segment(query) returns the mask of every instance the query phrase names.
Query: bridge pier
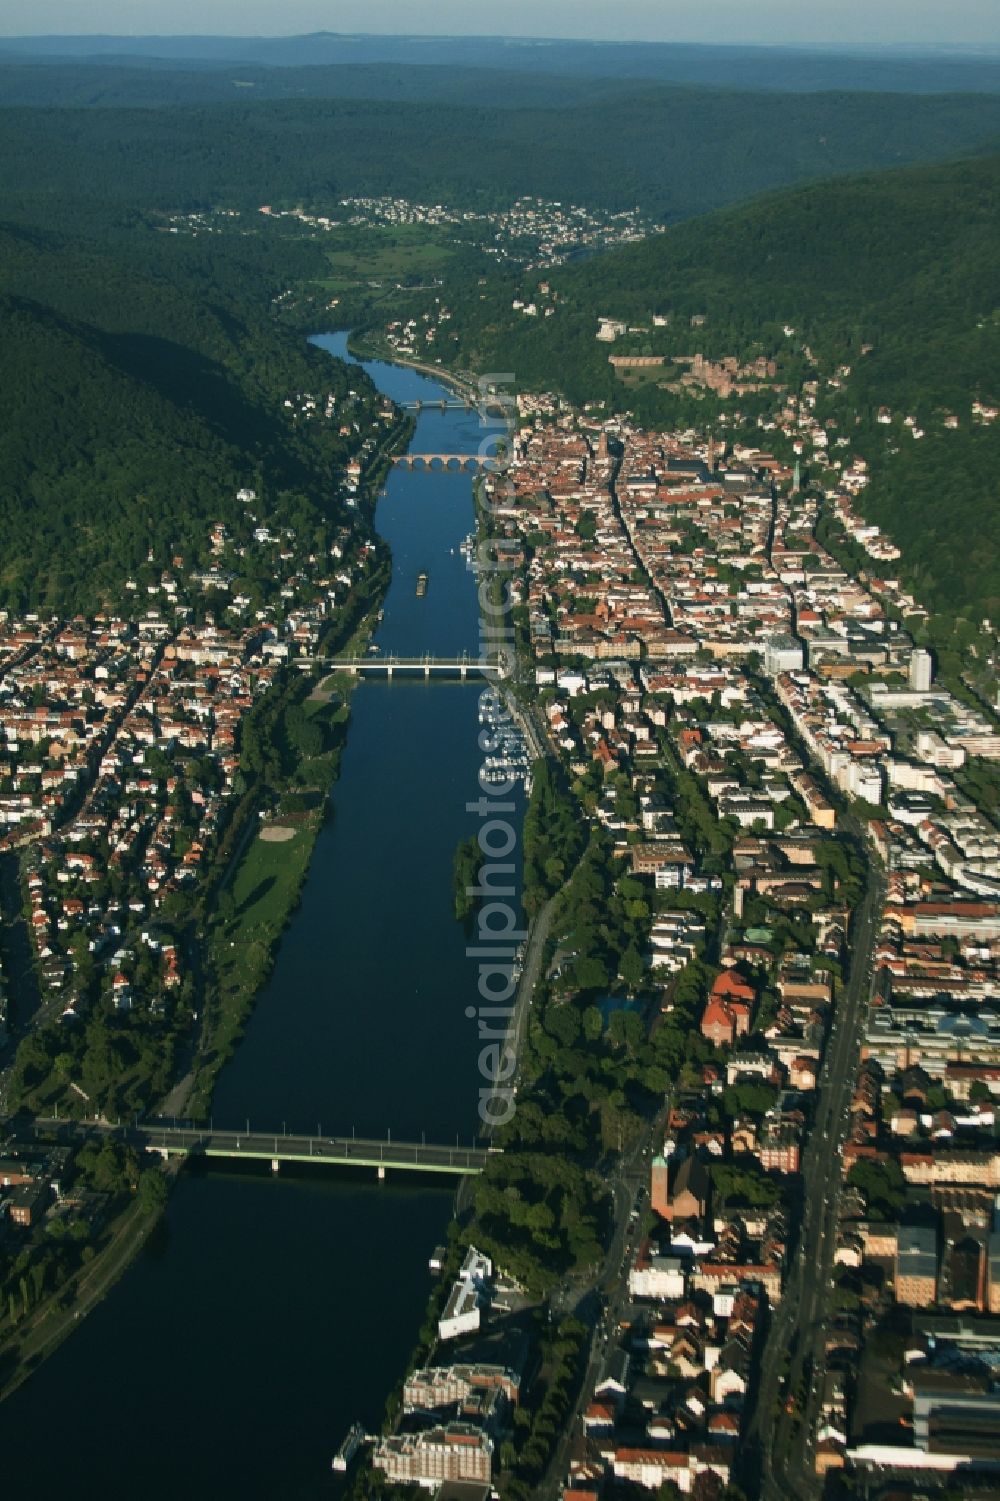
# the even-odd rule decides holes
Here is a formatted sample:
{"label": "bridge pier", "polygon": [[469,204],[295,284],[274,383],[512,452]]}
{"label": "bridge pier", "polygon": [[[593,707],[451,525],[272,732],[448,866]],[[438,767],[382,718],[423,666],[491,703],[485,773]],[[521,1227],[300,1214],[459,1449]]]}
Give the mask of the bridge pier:
{"label": "bridge pier", "polygon": [[391,680],[393,673],[393,667],[391,663],[387,667],[387,677]]}
{"label": "bridge pier", "polygon": [[465,664],[463,664],[460,669],[460,677],[463,682],[466,681],[467,675],[467,668]]}
{"label": "bridge pier", "polygon": [[386,1177],[386,1170],[384,1165],[380,1165],[377,1169],[377,1177],[379,1182],[385,1181]]}
{"label": "bridge pier", "polygon": [[271,1170],[273,1174],[278,1174],[280,1170],[280,1160],[276,1157],[271,1159]]}

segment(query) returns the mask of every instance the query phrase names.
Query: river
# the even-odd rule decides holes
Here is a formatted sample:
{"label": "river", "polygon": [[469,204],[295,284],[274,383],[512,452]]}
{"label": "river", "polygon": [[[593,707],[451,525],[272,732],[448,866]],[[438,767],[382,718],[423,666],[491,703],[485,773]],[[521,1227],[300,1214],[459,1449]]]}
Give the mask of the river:
{"label": "river", "polygon": [[[220,1171],[186,1173],[173,1194],[161,1228],[108,1298],[32,1379],[1,1407],[5,1488],[16,1494],[173,1501],[178,1495],[268,1501],[330,1496],[336,1487],[329,1461],[352,1418],[375,1425],[416,1337],[430,1288],[427,1259],[451,1216],[452,1190],[414,1181]],[[464,1008],[475,1000],[476,973],[451,910],[451,861],[456,842],[476,830],[464,804],[478,795],[477,684],[365,681],[357,689],[330,822],[320,832],[303,895],[238,1051],[219,1079],[213,1104],[216,1123],[293,1129],[470,1141],[477,1122],[477,1042]],[[377,639],[384,650],[407,654],[479,650],[475,584],[457,547],[474,522],[470,475],[395,468],[375,520],[393,552],[393,574]],[[411,450],[475,453],[483,436],[475,412],[421,411]],[[445,389],[416,372],[376,361],[364,366],[380,389],[397,400],[441,400]],[[315,338],[330,353],[346,357],[346,334]],[[429,574],[427,593],[416,597],[416,576]]]}

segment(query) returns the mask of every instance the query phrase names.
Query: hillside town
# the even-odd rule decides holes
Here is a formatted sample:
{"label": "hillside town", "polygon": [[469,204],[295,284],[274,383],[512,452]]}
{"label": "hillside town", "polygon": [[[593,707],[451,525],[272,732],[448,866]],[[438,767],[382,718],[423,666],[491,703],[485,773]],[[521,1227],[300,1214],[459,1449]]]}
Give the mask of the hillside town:
{"label": "hillside town", "polygon": [[[369,497],[369,467],[400,419],[388,399],[371,408],[353,389],[343,398],[308,391],[291,393],[285,404],[291,422],[320,418],[338,426],[353,450],[336,481],[339,520],[295,515],[246,485],[225,500],[194,556],[148,554],[145,565],[123,583],[120,602],[89,618],[0,612],[0,853],[15,878],[4,899],[5,940],[0,961],[0,1116],[12,1111],[11,1076],[19,1069],[21,1087],[49,1081],[54,1104],[94,1118],[130,1079],[169,1080],[174,1048],[196,1034],[204,984],[185,924],[216,878],[227,834],[266,825],[273,810],[251,783],[246,761],[246,723],[278,691],[283,668],[311,659],[372,579],[377,553],[367,528],[353,515]],[[110,1212],[120,1212],[124,1170],[110,1147],[102,1155],[39,1143],[15,1129],[4,1142],[0,1176],[0,1244],[20,1273],[30,1272],[22,1315],[59,1282],[47,1267],[61,1225],[77,1249],[102,1230]],[[18,926],[27,940],[15,988],[9,971]],[[139,1166],[129,1158],[132,1193],[140,1181]]]}
{"label": "hillside town", "polygon": [[[441,203],[424,203],[390,195],[345,197],[334,201],[326,212],[270,203],[261,205],[258,213],[269,222],[288,225],[320,239],[342,229],[440,231],[456,244],[475,246],[499,266],[535,270],[560,265],[575,256],[633,242],[666,229],[637,208],[616,211],[525,196],[493,211],[460,209]],[[237,207],[218,207],[162,216],[168,233],[180,235],[219,234],[239,228],[248,215]]]}

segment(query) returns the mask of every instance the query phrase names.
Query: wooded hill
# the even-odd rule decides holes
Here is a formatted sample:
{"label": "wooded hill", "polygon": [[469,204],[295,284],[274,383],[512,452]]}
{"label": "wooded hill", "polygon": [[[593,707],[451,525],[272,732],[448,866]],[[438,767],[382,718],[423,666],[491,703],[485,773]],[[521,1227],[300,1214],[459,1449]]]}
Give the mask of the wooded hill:
{"label": "wooded hill", "polygon": [[[638,206],[650,215],[673,222],[779,186],[862,169],[951,156],[1000,139],[1000,95],[799,94],[643,86],[620,93],[601,84],[583,101],[552,109],[536,102],[512,110],[488,103],[370,99],[284,100],[171,108],[114,109],[8,108],[0,135],[0,176],[8,193],[33,192],[42,178],[46,191],[64,198],[89,197],[156,210],[193,209],[222,204],[253,209],[262,203],[334,205],[338,196],[391,194],[456,207],[501,208],[524,194],[616,210]],[[489,99],[489,75],[483,73],[478,97]]]}
{"label": "wooded hill", "polygon": [[349,75],[417,75],[437,69],[448,74],[506,72],[547,82],[555,77],[580,80],[586,87],[597,78],[670,82],[688,85],[800,91],[841,89],[909,92],[986,91],[1000,89],[1000,59],[982,51],[937,53],[901,48],[839,52],[828,49],[615,41],[613,47],[602,41],[481,36],[427,36],[343,34],[325,31],[296,36],[102,35],[3,37],[0,41],[0,56],[40,63],[152,70],[217,72],[245,78],[261,70],[279,78],[286,73],[316,75],[309,87],[323,91],[322,73]]}
{"label": "wooded hill", "polygon": [[281,405],[287,394],[305,390],[344,392],[350,383],[374,400],[369,386],[283,328],[270,313],[271,269],[258,261],[255,243],[205,247],[195,241],[179,245],[150,230],[85,239],[23,223],[0,225],[0,337],[4,353],[4,407],[0,425],[0,522],[5,544],[0,562],[0,606],[19,610],[35,607],[62,613],[120,599],[124,580],[144,563],[150,548],[162,562],[179,553],[189,566],[208,560],[208,532],[213,521],[229,522],[237,511],[235,491],[243,485],[266,490],[262,505],[305,527],[328,526],[336,519],[332,473],[345,460],[349,445],[334,424],[296,426]]}
{"label": "wooded hill", "polygon": [[[976,428],[970,420],[971,401],[1000,399],[1000,286],[996,234],[1000,204],[1000,156],[991,154],[952,163],[842,179],[773,195],[678,226],[663,235],[568,266],[456,296],[441,353],[461,366],[513,369],[521,386],[555,386],[577,402],[600,398],[647,421],[710,420],[724,407],[714,399],[679,398],[661,390],[659,379],[626,389],[609,364],[609,353],[663,353],[669,381],[673,355],[775,357],[781,377],[793,385],[813,373],[806,347],[828,375],[842,362],[852,369],[840,390],[822,389],[817,412],[837,419],[875,466],[876,479],[862,504],[898,540],[933,609],[965,606],[995,616],[1000,606],[1000,511],[996,481],[998,428]],[[912,413],[929,436],[921,442],[875,421],[883,405],[899,418]],[[602,316],[646,330],[608,344],[595,340]],[[740,398],[744,412],[776,406],[779,396]],[[529,317],[511,306],[514,299],[541,303],[538,317]],[[959,431],[942,431],[946,411],[960,416]],[[666,327],[653,327],[653,315],[670,319]]]}

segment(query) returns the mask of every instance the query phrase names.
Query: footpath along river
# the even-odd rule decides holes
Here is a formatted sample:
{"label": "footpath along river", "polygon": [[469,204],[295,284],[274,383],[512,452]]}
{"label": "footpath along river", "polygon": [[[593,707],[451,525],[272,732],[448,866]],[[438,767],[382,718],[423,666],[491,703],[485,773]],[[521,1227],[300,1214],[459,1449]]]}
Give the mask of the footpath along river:
{"label": "footpath along river", "polygon": [[[302,1501],[334,1494],[330,1459],[352,1418],[375,1426],[415,1339],[430,1288],[427,1259],[451,1215],[452,1189],[397,1175],[382,1186],[367,1178],[279,1175],[252,1169],[185,1173],[172,1196],[162,1227],[100,1308],[0,1410],[5,1491],[24,1496],[175,1501],[178,1496],[246,1501]],[[213,1106],[215,1122],[271,1130],[315,1130],[470,1143],[477,1124],[478,1042],[464,1009],[476,1000],[476,970],[451,910],[451,864],[455,845],[478,827],[464,806],[479,795],[478,700],[481,683],[366,681],[358,687],[330,821],[320,833],[302,897],[238,1052],[219,1079]],[[393,551],[393,575],[376,639],[385,651],[409,655],[479,651],[476,589],[458,546],[474,525],[470,474],[394,468],[375,521]],[[483,435],[476,412],[437,409],[420,412],[411,451],[476,453]],[[379,389],[399,401],[439,401],[450,393],[426,377],[389,363],[364,365]],[[346,358],[346,334],[316,336],[315,344]],[[429,574],[425,596],[415,594],[419,572]]]}

